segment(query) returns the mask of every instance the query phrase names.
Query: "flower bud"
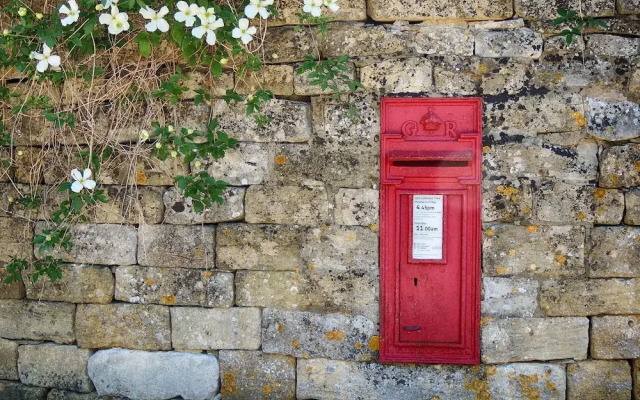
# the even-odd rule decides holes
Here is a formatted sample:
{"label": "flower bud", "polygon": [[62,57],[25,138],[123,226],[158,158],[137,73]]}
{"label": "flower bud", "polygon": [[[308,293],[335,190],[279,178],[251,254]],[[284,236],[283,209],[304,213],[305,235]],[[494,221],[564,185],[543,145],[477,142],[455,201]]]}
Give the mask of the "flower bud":
{"label": "flower bud", "polygon": [[225,65],[227,64],[229,60],[226,58],[221,58],[223,59],[219,59],[221,60],[219,61],[221,65]]}
{"label": "flower bud", "polygon": [[21,150],[20,149],[17,153],[18,156],[22,156],[23,155],[23,151]]}
{"label": "flower bud", "polygon": [[43,14],[41,13],[36,13],[36,18],[39,20],[43,18]]}
{"label": "flower bud", "polygon": [[250,101],[254,99],[254,96],[251,94],[250,93],[247,97],[248,100]]}
{"label": "flower bud", "polygon": [[178,154],[177,151],[173,150],[172,149],[171,153],[170,153],[172,158],[176,158]]}
{"label": "flower bud", "polygon": [[194,130],[192,129],[188,129],[187,132],[189,134],[193,134]]}
{"label": "flower bud", "polygon": [[10,32],[8,29],[4,29],[3,32],[3,36],[8,36]]}
{"label": "flower bud", "polygon": [[51,241],[51,239],[52,239],[50,235],[48,235],[45,237],[46,241]]}
{"label": "flower bud", "polygon": [[149,132],[146,130],[142,130],[140,133],[139,137],[140,141],[147,141],[145,140],[149,139]]}
{"label": "flower bud", "polygon": [[174,130],[174,129],[173,125],[169,125],[167,126],[168,132],[172,133]]}
{"label": "flower bud", "polygon": [[103,4],[97,4],[95,8],[97,11],[101,11],[105,8],[101,5]]}
{"label": "flower bud", "polygon": [[160,142],[157,142],[155,145],[156,148],[159,149],[163,146],[162,145]]}
{"label": "flower bud", "polygon": [[194,163],[194,167],[197,168],[199,168],[201,166],[201,162],[199,161],[195,161]]}
{"label": "flower bud", "polygon": [[23,7],[20,7],[18,11],[18,15],[22,17],[26,16],[27,12],[27,9]]}
{"label": "flower bud", "polygon": [[10,196],[9,198],[8,196],[8,200],[10,204],[11,203],[14,201],[14,198]]}

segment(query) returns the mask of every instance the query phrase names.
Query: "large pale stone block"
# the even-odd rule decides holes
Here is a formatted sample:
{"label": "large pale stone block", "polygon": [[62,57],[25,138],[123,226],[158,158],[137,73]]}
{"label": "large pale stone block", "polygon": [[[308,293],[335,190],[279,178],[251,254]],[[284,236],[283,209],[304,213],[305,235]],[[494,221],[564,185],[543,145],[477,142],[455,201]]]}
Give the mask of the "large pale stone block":
{"label": "large pale stone block", "polygon": [[296,385],[296,358],[280,355],[265,354],[259,351],[228,351],[224,350],[219,352],[220,374],[222,382],[221,392],[226,399],[267,399],[271,398],[284,399],[290,399],[295,397]]}
{"label": "large pale stone block", "polygon": [[0,304],[0,337],[11,339],[49,340],[61,343],[70,343],[75,340],[74,329],[74,323],[75,305],[62,303],[9,300],[2,300]]}
{"label": "large pale stone block", "polygon": [[255,72],[251,71],[245,71],[244,76],[240,76],[240,74],[236,74],[236,78],[237,84],[236,91],[241,94],[253,94],[259,89],[271,91],[274,95],[287,96],[293,95],[293,82],[294,74],[293,67],[289,65],[264,65],[260,70]]}
{"label": "large pale stone block", "polygon": [[113,298],[115,280],[109,268],[84,265],[71,264],[62,266],[62,278],[53,282],[46,278],[39,279],[36,283],[27,282],[27,276],[23,273],[23,277],[26,286],[27,298],[37,300],[60,301],[72,303],[101,303],[105,304],[111,302]]}
{"label": "large pale stone block", "polygon": [[640,188],[634,188],[625,193],[625,210],[624,223],[628,225],[640,225]]}
{"label": "large pale stone block", "polygon": [[503,31],[477,31],[475,39],[475,54],[481,57],[495,58],[506,57],[521,57],[537,59],[542,55],[543,40],[540,34],[528,28],[520,28],[515,30]]}
{"label": "large pale stone block", "polygon": [[595,55],[618,57],[632,57],[638,55],[640,52],[640,39],[636,38],[629,38],[620,36],[599,34],[595,35],[587,35],[586,40],[586,47],[588,52]]}
{"label": "large pale stone block", "polygon": [[316,48],[315,38],[309,30],[303,29],[295,32],[294,27],[272,27],[268,29],[263,45],[264,47],[264,60],[266,64],[275,63],[282,63],[299,62],[305,60],[306,55],[313,54]]}
{"label": "large pale stone block", "polygon": [[212,399],[218,391],[219,385],[219,366],[215,356],[206,354],[194,354],[174,352],[153,352],[135,351],[120,349],[110,349],[96,352],[89,360],[88,367],[88,372],[99,394],[106,395],[124,396],[134,399],[170,399],[181,395],[183,399],[204,400]]}
{"label": "large pale stone block", "polygon": [[308,230],[303,240],[302,256],[308,267],[313,266],[313,270],[324,272],[340,272],[357,270],[370,272],[377,271],[378,261],[378,234],[365,227],[349,227],[333,226],[328,228],[313,228]]}
{"label": "large pale stone block", "polygon": [[599,139],[611,141],[618,141],[632,139],[640,136],[640,106],[636,103],[628,101],[611,101],[587,98],[587,110],[588,130],[590,135]]}
{"label": "large pale stone block", "polygon": [[[490,366],[486,368],[488,388],[491,399],[500,399],[509,400],[514,399],[531,400],[531,398],[548,399],[564,399],[566,394],[566,375],[564,366],[560,364],[522,363],[517,363],[497,366],[496,367]],[[477,388],[482,388],[481,384],[470,384],[472,391],[475,387],[477,393],[482,392]]]}
{"label": "large pale stone block", "polygon": [[84,348],[98,349],[99,348],[120,347],[134,349],[157,350],[171,350],[171,328],[169,308],[158,305],[110,304],[108,305],[79,305],[77,310],[75,328],[78,346]]}
{"label": "large pale stone block", "polygon": [[246,210],[246,222],[253,223],[292,224],[305,225],[316,225],[324,223],[328,218],[328,201],[326,189],[322,187],[305,187],[285,186],[281,187],[256,185],[250,187],[247,191],[245,204]]}
{"label": "large pale stone block", "polygon": [[404,36],[409,49],[419,54],[434,55],[451,55],[472,56],[474,48],[474,36],[471,30],[467,29],[465,25],[457,25],[453,24],[449,25],[423,23],[415,25],[399,26],[397,28]]}
{"label": "large pale stone block", "polygon": [[551,181],[546,181],[539,184],[536,189],[536,211],[538,219],[549,222],[573,224],[588,223],[611,225],[618,225],[622,220],[624,209],[624,194],[618,190],[599,188],[591,186],[581,186]]}
{"label": "large pale stone block", "polygon": [[87,393],[81,393],[70,391],[55,389],[51,389],[46,399],[49,400],[127,400],[127,398],[121,397],[104,396],[100,396],[97,392]]}
{"label": "large pale stone block", "polygon": [[310,303],[310,299],[308,283],[304,276],[293,271],[238,271],[236,274],[236,305],[243,307],[271,307],[281,309],[300,309],[307,308]]}
{"label": "large pale stone block", "polygon": [[604,17],[613,16],[615,12],[615,6],[614,2],[603,0],[590,0],[583,2],[576,0],[563,1],[555,0],[537,1],[515,0],[515,11],[517,15],[527,20],[551,20],[557,17],[557,9],[564,8],[571,10],[582,10],[584,14],[593,17]]}
{"label": "large pale stone block", "polygon": [[601,157],[599,182],[600,186],[610,188],[628,187],[640,185],[640,145],[636,144],[628,144],[620,146],[613,146],[603,150]]}
{"label": "large pale stone block", "polygon": [[338,25],[332,24],[329,28],[327,34],[327,40],[320,43],[320,48],[323,58],[337,58],[344,54],[354,57],[356,57],[397,54],[406,50],[406,44],[401,35],[397,32],[380,25],[372,25],[352,24]]}
{"label": "large pale stone block", "polygon": [[503,363],[517,361],[548,360],[572,358],[578,360],[586,359],[589,340],[589,319],[577,317],[567,318],[536,318],[488,319],[482,328],[482,360],[486,363]]}
{"label": "large pale stone block", "polygon": [[592,319],[590,352],[593,359],[625,359],[640,358],[640,316],[634,315],[629,315],[625,316],[594,316]]}
{"label": "large pale stone block", "polygon": [[245,189],[237,187],[229,187],[223,194],[223,204],[214,204],[210,207],[205,208],[202,213],[196,213],[193,207],[191,198],[185,198],[175,187],[165,192],[163,198],[165,206],[165,223],[172,224],[194,224],[213,223],[242,220],[244,217],[244,207]]}
{"label": "large pale stone block", "polygon": [[224,181],[231,185],[239,186],[261,184],[269,179],[274,157],[273,153],[273,149],[269,144],[263,143],[249,143],[241,142],[235,149],[227,150],[225,155],[222,159],[206,161],[202,166],[197,168],[192,163],[192,170],[195,172],[205,170],[213,177]]}
{"label": "large pale stone block", "polygon": [[525,178],[502,178],[495,180],[483,179],[482,185],[483,189],[482,220],[487,222],[489,221],[512,222],[519,220],[531,219],[533,206],[532,201],[532,184],[530,180]]}
{"label": "large pale stone block", "polygon": [[90,350],[80,349],[76,346],[64,345],[40,344],[42,345],[24,345],[19,348],[18,368],[21,382],[29,385],[60,388],[80,392],[91,392],[94,387],[87,373],[87,363],[93,352]]}
{"label": "large pale stone block", "polygon": [[32,227],[27,220],[8,218],[0,218],[0,262],[9,262],[12,257],[16,257],[30,259],[32,251],[32,237],[33,239]]}
{"label": "large pale stone block", "polygon": [[640,386],[638,386],[640,383],[640,359],[634,359],[632,363],[632,369],[633,387],[633,391],[634,399],[639,399],[640,397]]}
{"label": "large pale stone block", "polygon": [[[232,73],[223,73],[219,78],[215,78],[210,71],[192,70],[184,73],[189,78],[181,84],[187,86],[188,91],[182,94],[181,99],[186,100],[193,100],[197,94],[194,90],[202,89],[213,97],[221,97],[225,95],[227,89],[233,89],[234,85],[234,77]],[[180,126],[185,126],[187,125],[180,124]]]}
{"label": "large pale stone block", "polygon": [[399,20],[420,21],[434,19],[461,19],[466,20],[503,19],[510,18],[513,14],[513,6],[512,2],[503,0],[495,1],[488,1],[484,0],[476,2],[465,0],[458,3],[453,3],[440,0],[436,1],[421,0],[417,1],[403,0],[371,0],[367,2],[367,8],[369,16],[377,21],[392,21]]}
{"label": "large pale stone block", "polygon": [[640,313],[640,279],[581,279],[575,280],[545,281],[542,285],[540,299],[540,306],[549,316],[584,316],[606,314],[629,314]]}
{"label": "large pale stone block", "polygon": [[538,302],[537,300],[539,288],[539,284],[537,281],[525,278],[516,278],[484,277],[483,282],[484,294],[482,302],[482,315],[505,317],[532,317],[537,309]]}
{"label": "large pale stone block", "polygon": [[[336,11],[327,11],[332,21],[361,21],[366,20],[366,0],[344,0],[339,3],[339,9]],[[269,17],[269,26],[274,26],[282,24],[291,25],[297,25],[300,23],[299,14],[301,10],[300,4],[295,0],[281,0],[277,7],[280,15],[276,17]]]}
{"label": "large pale stone block", "polygon": [[610,361],[592,360],[570,364],[567,368],[568,400],[598,400],[602,399],[613,400],[627,400],[631,398],[632,385],[631,370],[628,361]]}
{"label": "large pale stone block", "polygon": [[374,189],[348,189],[340,188],[335,197],[335,204],[334,217],[337,224],[342,225],[359,225],[370,226],[378,223],[379,217],[379,191]]}
{"label": "large pale stone block", "polygon": [[640,277],[640,266],[637,261],[640,256],[640,228],[622,227],[596,227],[591,230],[587,245],[589,250],[587,253],[587,268],[590,277],[598,278],[609,277]]}
{"label": "large pale stone block", "polygon": [[640,14],[640,3],[636,0],[616,0],[616,8],[619,14]]}
{"label": "large pale stone block", "polygon": [[423,58],[408,58],[400,60],[394,59],[382,61],[365,66],[360,69],[360,80],[364,88],[374,90],[383,90],[388,93],[408,93],[425,92],[431,89],[432,83],[432,65],[430,61]]}
{"label": "large pale stone block", "polygon": [[5,263],[0,263],[0,283],[2,283],[0,286],[0,300],[5,299],[22,299],[25,297],[26,293],[24,282],[20,281],[18,282],[14,282],[10,284],[6,284],[5,280],[8,275],[4,266]]}
{"label": "large pale stone block", "polygon": [[0,379],[15,380],[19,380],[17,361],[18,363],[18,344],[15,342],[3,339],[0,338]]}
{"label": "large pale stone block", "polygon": [[175,307],[171,309],[173,347],[177,349],[199,349],[203,350],[224,349],[256,350],[260,348],[261,341],[260,330],[260,308],[246,308],[208,309],[188,307]]}
{"label": "large pale stone block", "polygon": [[213,268],[213,263],[215,247],[215,226],[186,226],[164,225],[141,225],[139,229],[138,246],[138,263],[144,266],[198,268]]}
{"label": "large pale stone block", "polygon": [[43,387],[38,387],[23,385],[21,383],[9,381],[0,381],[0,398],[27,400],[46,400],[48,389]]}

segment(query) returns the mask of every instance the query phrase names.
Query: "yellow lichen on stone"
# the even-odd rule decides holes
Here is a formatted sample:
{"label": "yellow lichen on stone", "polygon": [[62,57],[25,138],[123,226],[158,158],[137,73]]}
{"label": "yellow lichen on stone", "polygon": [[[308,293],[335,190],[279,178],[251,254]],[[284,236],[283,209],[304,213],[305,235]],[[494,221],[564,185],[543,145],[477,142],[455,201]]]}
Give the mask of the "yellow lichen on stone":
{"label": "yellow lichen on stone", "polygon": [[509,251],[509,255],[511,256],[515,256],[516,254],[516,250],[514,249],[510,249]]}
{"label": "yellow lichen on stone", "polygon": [[494,235],[494,231],[491,229],[487,229],[485,232],[486,235],[490,237],[492,237]]}
{"label": "yellow lichen on stone", "polygon": [[497,372],[497,368],[494,366],[490,366],[486,368],[486,373],[488,377],[494,376]]}
{"label": "yellow lichen on stone", "polygon": [[488,70],[488,68],[486,64],[482,63],[480,63],[477,68],[478,72],[482,74],[486,73]]}
{"label": "yellow lichen on stone", "polygon": [[376,232],[378,229],[378,225],[374,223],[369,226],[369,227],[372,232]]}
{"label": "yellow lichen on stone", "polygon": [[491,151],[491,147],[489,146],[485,146],[481,149],[484,151],[482,152],[486,154],[489,153]]}
{"label": "yellow lichen on stone", "polygon": [[379,349],[379,336],[376,335],[371,337],[368,343],[368,349],[374,351],[378,351]]}
{"label": "yellow lichen on stone", "polygon": [[332,341],[343,341],[346,334],[342,331],[328,331],[327,333],[326,331],[326,336],[327,340]]}
{"label": "yellow lichen on stone", "polygon": [[135,180],[136,184],[140,185],[144,185],[147,181],[147,177],[144,171],[137,171],[135,174]]}
{"label": "yellow lichen on stone", "polygon": [[481,326],[486,326],[490,322],[492,318],[487,316],[481,318]]}
{"label": "yellow lichen on stone", "polygon": [[561,265],[566,265],[567,261],[567,256],[562,254],[556,254],[555,256],[555,260],[556,264]]}
{"label": "yellow lichen on stone", "polygon": [[496,269],[496,273],[499,275],[504,275],[508,273],[509,271],[509,269],[501,266],[498,266]]}
{"label": "yellow lichen on stone", "polygon": [[267,395],[271,394],[272,390],[270,385],[265,385],[262,389],[263,394]]}
{"label": "yellow lichen on stone", "polygon": [[278,165],[283,165],[287,162],[286,157],[284,154],[281,154],[275,157],[275,163]]}
{"label": "yellow lichen on stone", "polygon": [[153,286],[155,284],[153,280],[151,278],[147,278],[145,281],[146,285],[149,286]]}
{"label": "yellow lichen on stone", "polygon": [[362,344],[361,342],[356,342],[355,344],[355,348],[357,349],[361,349],[363,345]]}
{"label": "yellow lichen on stone", "polygon": [[528,227],[526,228],[529,233],[533,233],[537,231],[538,230],[538,226],[536,225],[528,225],[530,226],[526,226]]}
{"label": "yellow lichen on stone", "polygon": [[293,339],[292,341],[292,345],[294,348],[298,348],[300,347],[300,343],[297,339]]}
{"label": "yellow lichen on stone", "polygon": [[205,278],[209,278],[214,274],[210,271],[203,271],[201,275],[203,275],[201,276]]}
{"label": "yellow lichen on stone", "polygon": [[578,213],[576,217],[580,220],[584,220],[586,217],[587,216],[583,213],[582,212]]}
{"label": "yellow lichen on stone", "polygon": [[602,188],[597,188],[594,194],[594,197],[598,199],[603,199],[606,195],[606,190]]}
{"label": "yellow lichen on stone", "polygon": [[176,302],[176,298],[174,294],[173,293],[162,297],[161,299],[161,303],[167,305],[174,305]]}
{"label": "yellow lichen on stone", "polygon": [[235,376],[231,373],[225,373],[223,379],[222,378],[221,393],[224,395],[229,395],[233,394],[237,392],[237,385],[236,387],[234,383],[235,381]]}
{"label": "yellow lichen on stone", "polygon": [[583,127],[587,125],[587,121],[583,114],[578,111],[576,111],[572,113],[572,117],[576,122],[576,123],[579,127]]}
{"label": "yellow lichen on stone", "polygon": [[278,323],[277,329],[279,332],[283,332],[285,328],[285,327],[282,323]]}

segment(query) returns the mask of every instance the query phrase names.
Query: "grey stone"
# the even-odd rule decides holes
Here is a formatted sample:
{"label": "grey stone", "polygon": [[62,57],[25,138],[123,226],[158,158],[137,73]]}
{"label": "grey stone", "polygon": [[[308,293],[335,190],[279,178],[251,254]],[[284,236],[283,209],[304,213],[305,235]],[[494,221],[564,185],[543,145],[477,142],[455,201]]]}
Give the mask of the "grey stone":
{"label": "grey stone", "polygon": [[335,207],[334,214],[335,222],[340,225],[359,225],[370,226],[378,223],[379,217],[379,191],[372,189],[348,189],[340,188],[335,197]]}
{"label": "grey stone", "polygon": [[270,307],[282,309],[294,309],[307,308],[310,302],[308,290],[309,288],[306,279],[298,273],[291,271],[238,271],[236,274],[236,305],[243,307]]}
{"label": "grey stone", "polygon": [[582,10],[584,14],[593,17],[600,17],[613,16],[615,12],[615,3],[604,0],[590,0],[583,2],[577,0],[561,1],[557,0],[549,1],[537,1],[515,0],[515,11],[517,15],[527,20],[551,20],[557,17],[557,9],[564,8],[571,10]]}
{"label": "grey stone", "polygon": [[640,291],[640,279],[577,279],[573,280],[549,281],[543,282],[540,295],[540,306],[549,316],[585,316],[605,314],[631,314],[640,312],[640,299],[638,295]]}
{"label": "grey stone", "polygon": [[463,19],[467,20],[502,19],[510,18],[513,14],[513,6],[512,2],[503,0],[495,1],[484,1],[474,2],[465,0],[459,3],[454,3],[443,1],[435,1],[421,0],[417,1],[401,0],[394,0],[390,1],[380,0],[373,0],[367,2],[368,15],[376,21],[396,21],[394,20],[422,21],[430,19]]}
{"label": "grey stone", "polygon": [[600,171],[599,182],[600,186],[610,188],[628,187],[640,185],[640,145],[636,144],[629,144],[621,146],[613,146],[603,150],[600,160]]}
{"label": "grey stone", "polygon": [[589,319],[577,317],[561,317],[557,318],[537,318],[487,319],[482,329],[482,360],[486,363],[503,363],[517,361],[547,360],[571,358],[581,360],[587,358],[587,350],[589,343]]}
{"label": "grey stone", "polygon": [[78,347],[93,349],[115,347],[150,350],[171,350],[171,328],[169,308],[157,305],[121,304],[116,303],[107,305],[78,305],[76,316],[75,327]]}
{"label": "grey stone", "polygon": [[328,228],[315,228],[308,230],[304,238],[302,250],[302,257],[307,265],[319,272],[365,271],[370,273],[378,270],[378,235],[370,229],[365,227],[347,227],[333,226]]}
{"label": "grey stone", "polygon": [[507,222],[526,220],[531,219],[533,206],[532,201],[532,183],[529,179],[523,178],[502,178],[493,180],[487,179],[483,179],[482,184],[483,190],[482,203],[482,220],[488,222],[492,221]]}
{"label": "grey stone", "polygon": [[474,48],[474,36],[472,32],[463,25],[447,25],[423,23],[422,24],[402,26],[397,27],[405,38],[409,49],[419,54],[434,55],[449,55],[472,56]]}
{"label": "grey stone", "polygon": [[634,188],[625,193],[625,206],[624,223],[628,225],[640,225],[640,188]]}
{"label": "grey stone", "polygon": [[630,57],[638,55],[640,52],[640,39],[636,38],[629,38],[620,36],[604,34],[599,34],[597,35],[587,35],[586,42],[587,51],[594,55],[598,55],[616,57]]}
{"label": "grey stone", "polygon": [[234,277],[232,273],[213,271],[206,271],[178,268],[161,268],[130,266],[116,268],[116,288],[115,295],[116,299],[133,303],[148,303],[168,305],[187,305],[213,307],[232,307],[234,300]]}
{"label": "grey stone", "polygon": [[626,400],[631,398],[632,385],[631,370],[628,361],[610,361],[592,360],[570,364],[567,368],[568,400],[597,400],[601,399],[616,400]]}
{"label": "grey stone", "polygon": [[93,223],[146,224],[156,224],[162,222],[164,215],[164,205],[162,199],[163,188],[139,186],[134,188],[119,186],[107,186],[105,193],[109,203],[99,205],[88,213],[89,221]]}
{"label": "grey stone", "polygon": [[304,187],[286,186],[280,187],[256,185],[248,188],[246,196],[246,221],[250,223],[265,223],[311,225],[323,224],[328,218],[328,200],[326,191],[324,187]]}
{"label": "grey stone", "polygon": [[117,397],[111,396],[100,396],[97,392],[89,393],[80,393],[69,391],[54,389],[52,389],[47,396],[47,400],[127,400],[127,398],[118,396]]}
{"label": "grey stone", "polygon": [[537,281],[525,278],[484,277],[483,285],[482,315],[505,317],[532,317],[537,309],[538,302],[537,300],[539,288],[539,284]]}
{"label": "grey stone", "polygon": [[164,225],[141,225],[139,229],[138,248],[138,264],[145,266],[167,267],[176,268],[181,267],[190,268],[213,268],[213,263],[215,247],[215,226],[186,226]]}
{"label": "grey stone", "polygon": [[[213,97],[221,97],[225,95],[227,89],[233,89],[234,85],[234,76],[230,73],[223,73],[219,78],[215,78],[210,71],[192,70],[185,73],[188,78],[183,84],[188,87],[188,91],[182,94],[181,99],[186,100],[191,100],[195,98],[197,94],[194,90],[203,89]],[[181,124],[178,125],[182,127],[187,125]]]}
{"label": "grey stone", "polygon": [[19,379],[17,363],[18,359],[18,343],[0,338],[0,379],[17,380]]}
{"label": "grey stone", "polygon": [[591,136],[604,140],[613,141],[618,141],[632,139],[640,136],[640,106],[636,103],[625,100],[616,102],[596,99],[591,98],[587,98],[587,109],[588,129]]}
{"label": "grey stone", "polygon": [[260,308],[230,308],[208,309],[188,307],[175,307],[171,309],[173,347],[177,349],[198,349],[202,350],[221,349],[232,349],[257,350],[261,345],[260,328]]}
{"label": "grey stone", "polygon": [[[105,304],[111,302],[113,298],[115,281],[109,267],[99,267],[74,264],[61,266],[62,272],[62,278],[53,282],[46,278],[40,279],[35,283],[25,283],[26,286],[27,298],[37,300],[60,301],[74,303],[100,303]],[[27,276],[23,273],[23,279],[27,282]]]}
{"label": "grey stone", "polygon": [[491,30],[497,30],[516,29],[525,27],[523,19],[519,18],[512,19],[499,21],[477,21],[469,22],[469,27],[474,29]]}
{"label": "grey stone", "polygon": [[293,95],[293,78],[294,74],[293,67],[289,65],[263,65],[259,71],[245,71],[243,75],[236,73],[236,89],[237,93],[250,95],[254,93],[259,89],[271,91],[274,95],[283,96],[289,96]]}
{"label": "grey stone", "polygon": [[295,397],[296,385],[296,358],[280,355],[265,354],[259,351],[228,351],[224,350],[219,352],[220,374],[222,381],[221,392],[226,399],[291,399]]}
{"label": "grey stone", "polygon": [[625,316],[594,316],[592,319],[590,352],[593,359],[625,359],[640,358],[640,316],[634,315],[629,315]]}
{"label": "grey stone", "polygon": [[621,14],[640,14],[640,3],[636,0],[616,0],[616,6],[617,12]]}
{"label": "grey stone", "polygon": [[192,163],[192,170],[195,172],[206,170],[211,176],[224,181],[231,185],[239,186],[260,184],[266,181],[269,177],[273,162],[274,155],[272,147],[267,144],[261,143],[243,143],[238,144],[238,148],[228,150],[223,158],[218,160],[209,160],[200,167],[195,167]]}
{"label": "grey stone", "polygon": [[93,352],[89,350],[80,349],[76,346],[64,345],[40,344],[42,345],[24,345],[19,348],[18,368],[21,382],[30,385],[48,387],[53,387],[81,392],[91,392],[94,388],[87,372],[87,365],[89,358]]}
{"label": "grey stone", "polygon": [[640,257],[640,228],[622,227],[597,227],[591,230],[588,242],[587,265],[589,276],[594,278],[615,277],[640,277],[640,265],[638,265],[638,257]]}
{"label": "grey stone", "polygon": [[264,47],[264,63],[280,63],[299,62],[305,60],[306,55],[313,54],[316,48],[315,39],[309,30],[303,29],[295,31],[293,27],[272,27],[268,29],[263,45]]}
{"label": "grey stone", "polygon": [[23,299],[26,295],[25,285],[24,285],[23,281],[15,282],[10,283],[12,284],[6,284],[5,281],[8,275],[5,266],[4,268],[5,263],[0,263],[0,300],[9,299],[14,299],[16,300]]}
{"label": "grey stone", "polygon": [[208,207],[201,213],[196,213],[193,208],[192,201],[190,198],[185,198],[177,189],[173,188],[165,192],[163,198],[165,206],[165,223],[172,224],[192,224],[213,223],[242,220],[244,217],[244,206],[245,188],[229,187],[223,194],[223,204],[214,204],[210,207]]}
{"label": "grey stone", "polygon": [[[532,77],[529,84],[536,87],[561,88],[604,88],[610,86],[618,86],[626,83],[626,76],[623,72],[629,69],[628,62],[622,59],[590,58],[581,61],[581,50],[572,53],[567,51],[563,53],[558,51],[543,55],[542,62],[533,64]],[[577,111],[571,114],[576,120],[578,126],[583,126],[588,122],[582,115],[582,111]]]}
{"label": "grey stone", "polygon": [[640,398],[640,388],[638,384],[640,380],[640,359],[635,359],[632,363],[632,369],[633,389],[633,393],[634,399]]}
{"label": "grey stone", "polygon": [[[565,398],[566,392],[566,378],[565,369],[562,364],[518,363],[493,367],[491,366],[487,367],[487,381],[492,399],[501,399],[505,400],[516,399],[526,399],[531,400],[531,398],[548,399],[561,399]],[[481,386],[472,384],[471,389]]]}
{"label": "grey stone", "polygon": [[416,93],[428,91],[432,85],[432,65],[430,61],[423,58],[408,58],[404,59],[395,59],[385,60],[365,66],[360,69],[360,80],[364,88],[374,90],[383,90],[388,93]]}
{"label": "grey stone", "polygon": [[485,230],[483,240],[483,266],[485,274],[490,275],[564,276],[578,276],[584,274],[584,228],[572,226],[539,226],[535,225],[523,226],[501,224],[488,226]]}
{"label": "grey stone", "polygon": [[0,262],[8,262],[14,257],[30,259],[33,238],[32,227],[28,221],[24,220],[9,218],[0,218]]}
{"label": "grey stone", "polygon": [[332,24],[329,28],[327,34],[327,40],[320,43],[320,50],[323,58],[336,58],[347,53],[350,57],[361,57],[365,56],[397,54],[406,50],[406,44],[399,32],[392,30],[380,25],[346,24]]}
{"label": "grey stone", "polygon": [[[338,11],[325,11],[330,17],[332,21],[361,21],[366,20],[366,0],[345,0],[340,2]],[[282,0],[278,5],[279,16],[269,17],[269,26],[283,25],[295,25],[299,24],[300,4],[295,0]]]}
{"label": "grey stone", "polygon": [[185,399],[194,400],[207,400],[213,398],[218,391],[219,367],[216,359],[213,355],[172,352],[153,352],[135,351],[120,349],[110,349],[96,352],[89,360],[88,368],[90,376],[100,395],[111,395],[124,396],[135,399],[163,400],[181,396]]}
{"label": "grey stone", "polygon": [[74,329],[74,316],[76,306],[72,304],[13,300],[2,300],[0,304],[0,337],[11,339],[49,340],[61,343],[70,343],[75,340]]}
{"label": "grey stone", "polygon": [[16,382],[6,381],[0,381],[0,398],[6,399],[27,400],[46,400],[48,389],[43,387],[36,387],[24,385]]}
{"label": "grey stone", "polygon": [[523,57],[537,59],[542,55],[543,40],[540,34],[528,28],[520,28],[515,30],[505,31],[477,31],[475,38],[475,54],[482,57],[494,58],[505,57]]}

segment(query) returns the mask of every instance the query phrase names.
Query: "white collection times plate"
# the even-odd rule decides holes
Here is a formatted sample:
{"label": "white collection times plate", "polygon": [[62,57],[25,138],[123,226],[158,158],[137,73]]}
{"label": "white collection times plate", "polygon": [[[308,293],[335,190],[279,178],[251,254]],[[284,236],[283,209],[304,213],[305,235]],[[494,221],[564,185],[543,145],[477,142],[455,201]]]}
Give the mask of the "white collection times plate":
{"label": "white collection times plate", "polygon": [[413,195],[413,223],[412,258],[415,260],[442,260],[443,236],[443,195]]}

